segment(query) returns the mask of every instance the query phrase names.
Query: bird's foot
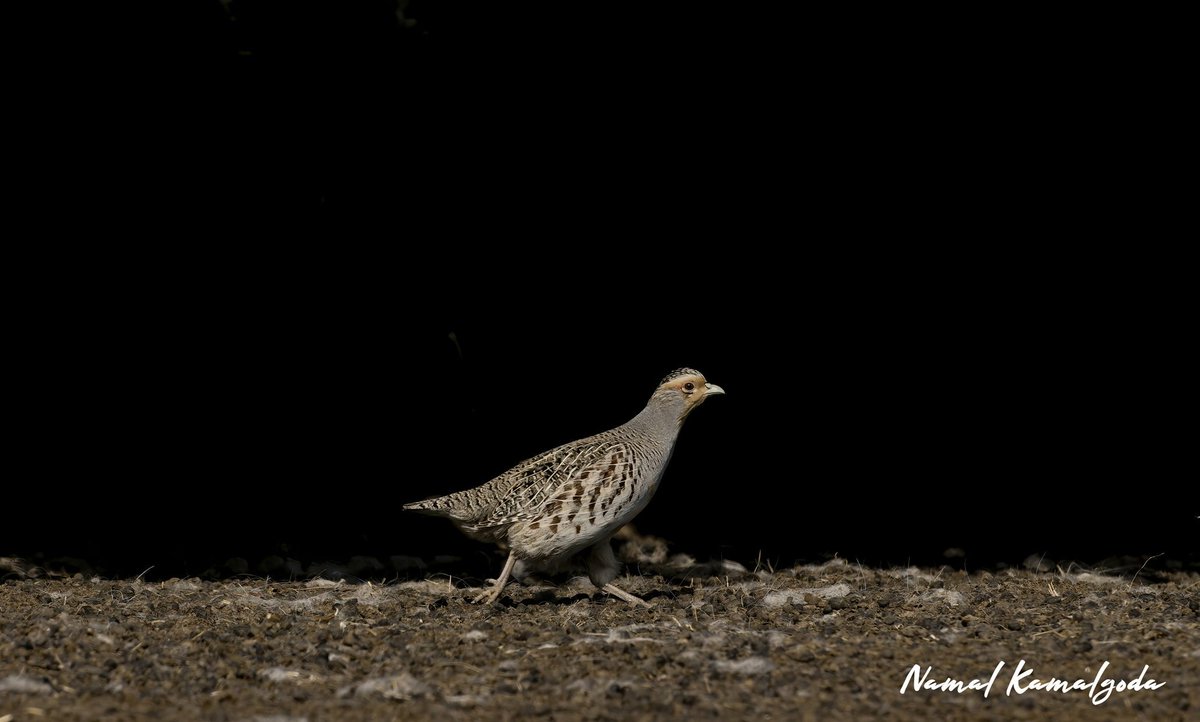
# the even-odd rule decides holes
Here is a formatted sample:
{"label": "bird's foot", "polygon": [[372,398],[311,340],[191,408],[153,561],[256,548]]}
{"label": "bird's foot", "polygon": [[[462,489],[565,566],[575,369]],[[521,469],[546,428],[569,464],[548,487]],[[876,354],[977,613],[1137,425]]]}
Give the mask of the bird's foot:
{"label": "bird's foot", "polygon": [[499,598],[504,587],[504,583],[495,583],[485,591],[472,599],[473,603],[479,604],[490,605],[496,602]]}
{"label": "bird's foot", "polygon": [[614,596],[636,606],[638,605],[649,608],[649,604],[640,598],[621,589],[614,584],[610,583],[602,586],[602,591]]}
{"label": "bird's foot", "polygon": [[488,591],[481,594],[474,599],[474,603],[481,603],[490,605],[496,602],[509,579],[516,560],[515,554],[510,552],[508,559],[501,574],[495,581],[493,585]]}

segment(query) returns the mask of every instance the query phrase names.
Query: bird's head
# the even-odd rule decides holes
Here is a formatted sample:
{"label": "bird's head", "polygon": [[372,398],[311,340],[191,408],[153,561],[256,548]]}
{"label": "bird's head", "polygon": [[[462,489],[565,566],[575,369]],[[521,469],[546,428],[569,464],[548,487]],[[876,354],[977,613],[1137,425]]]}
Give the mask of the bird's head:
{"label": "bird's head", "polygon": [[700,372],[690,368],[680,368],[668,374],[661,382],[654,395],[656,399],[680,408],[679,418],[680,422],[694,409],[700,405],[710,396],[725,394],[724,390],[719,386],[709,383]]}

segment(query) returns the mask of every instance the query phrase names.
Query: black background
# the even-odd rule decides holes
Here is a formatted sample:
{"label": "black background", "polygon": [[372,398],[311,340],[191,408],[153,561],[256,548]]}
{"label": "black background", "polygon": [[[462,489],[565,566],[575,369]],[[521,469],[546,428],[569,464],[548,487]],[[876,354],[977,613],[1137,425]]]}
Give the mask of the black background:
{"label": "black background", "polygon": [[389,3],[234,3],[232,15],[213,2],[159,24],[133,83],[120,89],[79,82],[97,100],[80,124],[43,126],[27,189],[52,225],[65,218],[107,243],[34,253],[12,285],[8,338],[13,428],[0,554],[80,557],[113,572],[196,573],[228,557],[284,552],[307,561],[361,554],[471,554],[479,549],[443,521],[400,512],[401,503],[479,484],[540,450],[617,425],[639,411],[663,373],[692,365],[728,391],[689,419],[662,488],[636,525],[694,555],[787,563],[836,555],[869,563],[942,562],[944,549],[962,548],[968,568],[1039,555],[1094,563],[1114,554],[1194,559],[1197,509],[1188,465],[1192,328],[1179,258],[1152,248],[1177,191],[1155,182],[1150,164],[1171,141],[1113,109],[1138,100],[1139,116],[1172,117],[1120,66],[991,41],[982,29],[944,38],[896,31],[886,18],[788,17],[669,11],[622,15],[515,5],[413,2],[414,29],[399,29]]}

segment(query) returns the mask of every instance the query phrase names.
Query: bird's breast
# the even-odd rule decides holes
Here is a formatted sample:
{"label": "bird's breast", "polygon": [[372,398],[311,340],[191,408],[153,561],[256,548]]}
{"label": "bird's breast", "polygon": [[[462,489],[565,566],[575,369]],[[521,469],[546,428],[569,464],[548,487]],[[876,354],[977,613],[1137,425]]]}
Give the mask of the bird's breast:
{"label": "bird's breast", "polygon": [[668,454],[661,458],[642,458],[635,464],[610,467],[599,473],[567,481],[538,511],[535,517],[515,524],[508,531],[509,544],[520,556],[530,559],[552,559],[574,554],[608,538],[642,511],[658,487],[666,466]]}

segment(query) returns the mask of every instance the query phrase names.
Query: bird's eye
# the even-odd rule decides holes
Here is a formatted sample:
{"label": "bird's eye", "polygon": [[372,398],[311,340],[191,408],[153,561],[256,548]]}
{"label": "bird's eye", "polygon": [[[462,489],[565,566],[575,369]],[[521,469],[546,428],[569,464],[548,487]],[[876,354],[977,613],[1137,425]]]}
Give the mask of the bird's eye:
{"label": "bird's eye", "polygon": [[693,392],[695,389],[695,384],[692,382],[686,382],[683,387],[686,392]]}

